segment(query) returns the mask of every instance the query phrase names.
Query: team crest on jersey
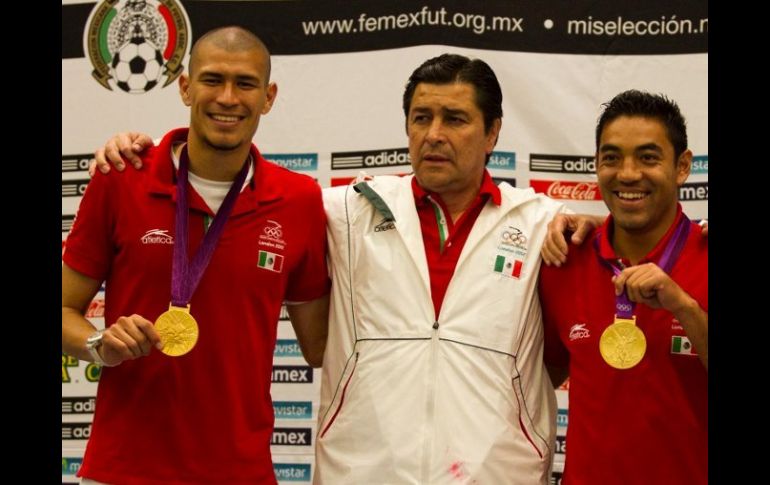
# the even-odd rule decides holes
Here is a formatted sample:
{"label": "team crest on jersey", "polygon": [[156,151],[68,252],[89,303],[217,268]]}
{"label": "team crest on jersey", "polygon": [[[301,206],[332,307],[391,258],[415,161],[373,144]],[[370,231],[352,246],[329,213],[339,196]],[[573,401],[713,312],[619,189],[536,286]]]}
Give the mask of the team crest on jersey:
{"label": "team crest on jersey", "polygon": [[263,226],[261,234],[259,236],[259,245],[282,250],[286,247],[286,243],[283,237],[283,230],[282,226],[279,222],[272,220],[267,220],[267,223]]}
{"label": "team crest on jersey", "polygon": [[105,0],[96,4],[87,21],[84,37],[84,48],[93,67],[92,75],[100,85],[109,90],[118,89],[131,94],[144,94],[160,84],[164,87],[172,83],[182,72],[184,67],[182,63],[190,42],[189,22],[186,13],[177,0]]}

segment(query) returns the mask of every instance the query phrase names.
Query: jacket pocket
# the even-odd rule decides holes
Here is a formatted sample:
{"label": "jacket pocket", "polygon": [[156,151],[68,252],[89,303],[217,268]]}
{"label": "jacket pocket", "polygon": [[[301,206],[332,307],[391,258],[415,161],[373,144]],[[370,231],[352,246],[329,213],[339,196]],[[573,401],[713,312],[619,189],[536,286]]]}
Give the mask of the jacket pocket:
{"label": "jacket pocket", "polygon": [[523,434],[539,458],[543,459],[543,453],[536,443],[543,440],[535,432],[526,408],[526,402],[520,388],[519,376],[512,379],[512,385],[515,397],[517,401],[518,424]]}
{"label": "jacket pocket", "polygon": [[338,404],[334,412],[320,434],[320,438],[323,438],[332,426],[341,411],[344,404],[347,388],[350,383],[355,372],[358,360],[359,354],[360,353],[356,352],[354,361],[353,366],[349,375],[344,384]]}

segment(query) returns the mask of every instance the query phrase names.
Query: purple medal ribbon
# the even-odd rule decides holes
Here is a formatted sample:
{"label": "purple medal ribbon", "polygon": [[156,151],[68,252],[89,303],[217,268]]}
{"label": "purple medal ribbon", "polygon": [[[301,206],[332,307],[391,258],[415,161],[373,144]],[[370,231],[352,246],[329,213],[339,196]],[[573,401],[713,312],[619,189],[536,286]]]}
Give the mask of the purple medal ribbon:
{"label": "purple medal ribbon", "polygon": [[186,144],[181,151],[177,176],[177,191],[174,247],[173,248],[171,304],[177,307],[186,307],[213,255],[216,245],[246,178],[250,164],[248,157],[233,183],[212,222],[200,246],[193,256],[192,261],[188,261],[187,253],[188,241],[188,211],[187,188],[189,161]]}
{"label": "purple medal ribbon", "polygon": [[[658,265],[665,273],[669,273],[682,250],[689,234],[690,226],[690,221],[685,214],[682,214],[674,233],[668,242],[658,263]],[[628,319],[632,318],[636,303],[629,300],[625,288],[621,295],[616,296],[616,316],[619,318]],[[599,241],[601,234],[597,233],[594,242],[594,247],[598,256],[600,261],[611,269],[616,277],[620,274],[623,268],[618,267],[601,257],[599,249]]]}

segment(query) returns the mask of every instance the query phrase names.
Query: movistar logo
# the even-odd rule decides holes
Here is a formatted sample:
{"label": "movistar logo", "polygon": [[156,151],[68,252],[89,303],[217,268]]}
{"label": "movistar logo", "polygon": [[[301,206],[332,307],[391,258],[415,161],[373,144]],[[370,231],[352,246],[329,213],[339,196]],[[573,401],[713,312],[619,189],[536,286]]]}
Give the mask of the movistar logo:
{"label": "movistar logo", "polygon": [[274,401],[273,404],[275,419],[312,419],[312,403],[309,401]]}

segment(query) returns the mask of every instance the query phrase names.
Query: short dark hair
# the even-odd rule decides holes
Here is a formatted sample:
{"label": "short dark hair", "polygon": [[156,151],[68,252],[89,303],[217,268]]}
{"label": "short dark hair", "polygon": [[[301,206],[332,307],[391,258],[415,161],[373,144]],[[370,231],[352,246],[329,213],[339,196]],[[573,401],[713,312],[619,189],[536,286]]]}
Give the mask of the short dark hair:
{"label": "short dark hair", "polygon": [[627,90],[617,95],[610,101],[601,105],[605,108],[599,118],[596,129],[596,149],[598,153],[602,131],[607,124],[622,116],[635,116],[655,119],[659,121],[665,126],[669,140],[674,147],[674,157],[675,163],[681,154],[687,149],[688,144],[685,120],[677,104],[672,100],[661,94],[653,94],[637,90]]}
{"label": "short dark hair", "polygon": [[471,84],[474,88],[476,104],[483,114],[485,131],[489,132],[495,119],[502,118],[502,92],[497,77],[489,65],[480,59],[472,59],[458,54],[443,54],[426,61],[412,73],[406,85],[403,97],[403,107],[405,115],[408,119],[411,102],[416,88],[419,83],[439,84],[448,84],[458,82]]}
{"label": "short dark hair", "polygon": [[254,49],[261,50],[266,58],[267,62],[267,69],[265,82],[269,82],[271,70],[271,65],[270,52],[262,40],[249,29],[238,25],[231,25],[213,29],[203,34],[200,38],[195,41],[191,51],[188,72],[192,75],[194,62],[197,58],[197,53],[199,46],[209,42],[219,48],[233,52],[246,51]]}

